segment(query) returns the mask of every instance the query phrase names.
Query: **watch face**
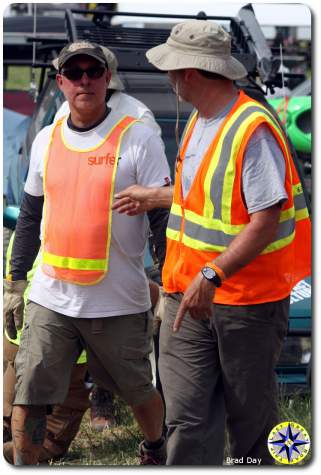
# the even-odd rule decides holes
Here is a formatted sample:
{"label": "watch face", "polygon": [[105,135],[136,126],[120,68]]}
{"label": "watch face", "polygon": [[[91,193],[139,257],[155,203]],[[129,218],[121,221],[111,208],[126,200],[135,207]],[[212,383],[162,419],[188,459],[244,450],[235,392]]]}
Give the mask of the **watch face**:
{"label": "watch face", "polygon": [[203,274],[205,278],[210,280],[214,278],[216,275],[215,271],[211,268],[209,267],[204,267],[203,270]]}

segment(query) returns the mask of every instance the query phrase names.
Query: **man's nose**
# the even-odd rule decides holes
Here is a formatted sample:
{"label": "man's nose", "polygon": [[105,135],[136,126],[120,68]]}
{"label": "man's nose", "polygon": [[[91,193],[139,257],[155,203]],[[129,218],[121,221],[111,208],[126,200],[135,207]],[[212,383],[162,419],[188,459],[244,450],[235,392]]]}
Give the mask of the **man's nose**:
{"label": "man's nose", "polygon": [[89,83],[90,82],[90,78],[88,76],[86,72],[83,72],[81,79],[81,84],[85,84],[85,85]]}

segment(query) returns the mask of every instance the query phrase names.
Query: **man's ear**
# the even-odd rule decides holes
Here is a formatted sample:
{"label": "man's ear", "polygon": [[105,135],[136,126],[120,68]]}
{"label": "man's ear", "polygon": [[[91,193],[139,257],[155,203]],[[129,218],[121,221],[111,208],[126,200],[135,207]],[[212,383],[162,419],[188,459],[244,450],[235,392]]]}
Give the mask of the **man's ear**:
{"label": "man's ear", "polygon": [[107,87],[108,87],[110,82],[112,73],[111,72],[110,70],[107,70],[106,75],[106,79]]}
{"label": "man's ear", "polygon": [[200,73],[197,69],[193,68],[190,68],[185,70],[186,78],[186,80],[190,81],[194,81],[196,78],[198,81],[200,74]]}
{"label": "man's ear", "polygon": [[197,71],[197,70],[190,68],[185,68],[187,69],[180,70],[181,78],[182,78],[184,82],[189,82],[195,78],[195,74]]}
{"label": "man's ear", "polygon": [[62,90],[62,81],[63,83],[62,75],[58,73],[56,75],[56,83],[59,89]]}

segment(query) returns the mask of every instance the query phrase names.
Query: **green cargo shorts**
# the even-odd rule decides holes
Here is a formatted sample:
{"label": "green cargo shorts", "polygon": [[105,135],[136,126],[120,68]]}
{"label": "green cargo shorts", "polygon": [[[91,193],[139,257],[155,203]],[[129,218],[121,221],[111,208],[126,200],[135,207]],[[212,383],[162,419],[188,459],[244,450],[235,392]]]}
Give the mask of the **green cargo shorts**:
{"label": "green cargo shorts", "polygon": [[102,387],[119,394],[129,405],[136,406],[146,401],[156,393],[152,381],[152,373],[149,354],[152,350],[152,334],[153,316],[151,312],[120,316],[93,319],[68,317],[53,311],[33,302],[27,302],[26,321],[15,363],[17,381],[14,405],[37,405],[62,404],[67,396],[72,368],[83,348],[87,351],[88,369],[94,381]]}

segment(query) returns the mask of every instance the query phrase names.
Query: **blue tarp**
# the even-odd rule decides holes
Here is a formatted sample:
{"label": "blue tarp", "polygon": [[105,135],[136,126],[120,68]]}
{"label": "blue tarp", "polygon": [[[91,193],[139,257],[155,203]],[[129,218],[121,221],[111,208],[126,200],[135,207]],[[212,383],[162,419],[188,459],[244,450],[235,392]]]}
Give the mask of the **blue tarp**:
{"label": "blue tarp", "polygon": [[3,182],[3,191],[6,195],[7,183],[11,159],[17,155],[27,132],[31,119],[31,118],[27,116],[8,109],[4,108],[3,113]]}

